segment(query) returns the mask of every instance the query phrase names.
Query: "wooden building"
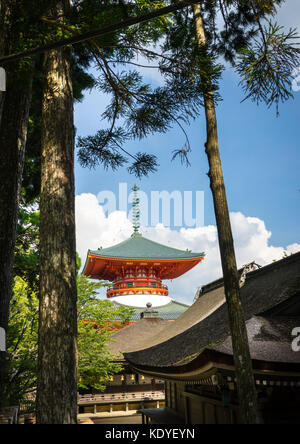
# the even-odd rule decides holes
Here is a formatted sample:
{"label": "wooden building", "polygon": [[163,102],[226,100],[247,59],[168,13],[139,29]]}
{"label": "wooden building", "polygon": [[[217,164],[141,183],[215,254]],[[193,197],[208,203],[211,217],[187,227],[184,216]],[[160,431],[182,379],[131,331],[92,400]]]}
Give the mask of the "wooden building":
{"label": "wooden building", "polygon": [[[197,301],[181,316],[172,325],[153,336],[143,349],[125,353],[125,357],[133,370],[153,378],[160,378],[165,381],[166,395],[166,407],[163,422],[171,422],[175,417],[177,423],[196,424],[236,424],[241,422],[237,395],[235,371],[227,308],[224,295],[223,280],[219,279],[203,288]],[[300,363],[299,338],[295,337],[300,327],[300,252],[266,266],[247,273],[241,273],[241,297],[244,308],[258,399],[260,420],[264,424],[285,424],[300,423]],[[144,417],[149,421],[162,423],[162,412],[155,409],[140,409]]]}
{"label": "wooden building", "polygon": [[142,313],[141,319],[128,326],[121,329],[112,334],[111,341],[109,345],[110,351],[116,358],[116,362],[119,362],[124,368],[122,372],[111,377],[104,392],[81,395],[78,402],[80,413],[88,413],[111,412],[118,410],[125,410],[129,411],[152,407],[161,408],[165,407],[165,388],[163,379],[152,377],[133,371],[125,360],[123,354],[130,351],[144,348],[147,343],[151,342],[151,337],[156,333],[158,333],[170,325],[170,321],[156,317],[158,313],[148,303],[148,307]]}

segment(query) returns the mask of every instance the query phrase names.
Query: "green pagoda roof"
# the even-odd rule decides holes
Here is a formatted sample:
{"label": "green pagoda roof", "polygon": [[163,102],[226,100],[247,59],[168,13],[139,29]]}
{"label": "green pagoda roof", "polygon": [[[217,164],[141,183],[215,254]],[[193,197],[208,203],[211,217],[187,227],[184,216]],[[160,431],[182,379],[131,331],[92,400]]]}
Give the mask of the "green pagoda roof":
{"label": "green pagoda roof", "polygon": [[101,257],[113,258],[136,259],[160,259],[164,260],[181,259],[190,259],[204,257],[205,253],[193,253],[188,250],[181,250],[169,247],[150,240],[139,234],[134,234],[132,237],[126,240],[121,243],[111,247],[103,249],[99,249],[94,251],[89,250],[89,254]]}
{"label": "green pagoda roof", "polygon": [[[166,320],[174,320],[176,319],[187,310],[190,306],[183,303],[178,302],[172,299],[170,302],[163,306],[157,306],[150,307],[157,313],[157,317]],[[138,321],[141,317],[141,313],[145,312],[145,307],[134,307],[117,302],[112,300],[111,302],[118,307],[122,306],[134,309],[134,313],[130,320],[131,321]],[[121,318],[117,318],[114,320],[121,320]]]}

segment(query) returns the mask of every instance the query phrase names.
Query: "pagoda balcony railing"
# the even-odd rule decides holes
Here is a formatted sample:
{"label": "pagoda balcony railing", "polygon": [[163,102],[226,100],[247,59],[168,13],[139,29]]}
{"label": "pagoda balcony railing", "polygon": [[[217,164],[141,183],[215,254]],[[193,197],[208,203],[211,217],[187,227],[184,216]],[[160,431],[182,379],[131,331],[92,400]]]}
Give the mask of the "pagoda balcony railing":
{"label": "pagoda balcony railing", "polygon": [[159,295],[168,296],[169,293],[167,285],[147,283],[140,284],[142,283],[136,283],[127,283],[119,286],[119,288],[114,287],[107,289],[107,297],[110,298],[115,296],[119,296],[129,294],[140,294],[138,293],[144,294]]}

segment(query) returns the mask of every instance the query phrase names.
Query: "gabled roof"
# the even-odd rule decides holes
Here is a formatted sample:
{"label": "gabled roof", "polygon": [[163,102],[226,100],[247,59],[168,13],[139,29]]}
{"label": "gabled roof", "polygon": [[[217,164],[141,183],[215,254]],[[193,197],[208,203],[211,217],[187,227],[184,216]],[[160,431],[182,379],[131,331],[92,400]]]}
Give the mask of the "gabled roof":
{"label": "gabled roof", "polygon": [[138,234],[136,234],[121,243],[111,247],[93,251],[89,250],[89,254],[105,258],[143,259],[156,259],[160,260],[179,259],[186,259],[203,258],[205,253],[193,253],[187,250],[181,250],[169,247],[150,240]]}
{"label": "gabled roof", "polygon": [[[275,358],[277,362],[300,363],[300,353],[293,352],[291,347],[292,337],[288,338],[287,331],[300,326],[300,317],[299,306],[295,305],[294,313],[289,305],[289,315],[280,320],[280,305],[286,310],[286,301],[300,298],[300,253],[298,253],[247,274],[246,281],[240,292],[250,337],[250,347],[252,351],[252,358],[272,362]],[[149,367],[153,370],[166,367],[179,370],[183,362],[193,361],[208,351],[222,355],[231,356],[232,350],[229,342],[230,332],[227,307],[225,299],[222,303],[222,293],[224,299],[224,288],[221,286],[201,297],[180,317],[171,326],[168,330],[164,330],[157,335],[147,349],[125,354],[125,358],[136,368]],[[209,298],[215,291],[215,308],[209,304]],[[272,311],[277,307],[276,316],[272,315]],[[280,329],[275,335],[276,328]],[[196,321],[198,315],[200,320]]]}

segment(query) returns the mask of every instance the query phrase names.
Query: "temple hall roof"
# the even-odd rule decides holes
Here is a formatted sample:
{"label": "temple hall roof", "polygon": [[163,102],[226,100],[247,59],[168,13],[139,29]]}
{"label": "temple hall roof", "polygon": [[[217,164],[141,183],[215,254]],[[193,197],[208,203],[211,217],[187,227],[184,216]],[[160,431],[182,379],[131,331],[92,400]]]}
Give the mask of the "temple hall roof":
{"label": "temple hall roof", "polygon": [[[117,355],[139,349],[144,347],[147,342],[150,342],[152,335],[156,333],[169,326],[170,322],[160,318],[152,317],[150,318],[146,318],[140,319],[133,324],[123,328],[115,333],[111,337],[112,340],[109,344],[109,349],[112,354]],[[120,357],[123,359],[123,356]]]}
{"label": "temple hall roof", "polygon": [[[296,365],[300,368],[300,354],[293,351],[291,345],[293,339],[291,335],[293,328],[300,326],[300,253],[298,253],[247,274],[245,282],[240,291],[245,314],[252,359],[258,362],[268,362],[273,364]],[[207,365],[208,361],[233,363],[227,305],[225,301],[223,283],[221,280],[203,295],[180,317],[171,325],[154,336],[144,349],[125,354],[125,358],[137,369],[147,368],[154,372],[162,372],[162,369],[172,369],[174,373],[182,371],[184,365],[196,366]]]}

